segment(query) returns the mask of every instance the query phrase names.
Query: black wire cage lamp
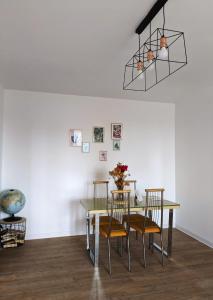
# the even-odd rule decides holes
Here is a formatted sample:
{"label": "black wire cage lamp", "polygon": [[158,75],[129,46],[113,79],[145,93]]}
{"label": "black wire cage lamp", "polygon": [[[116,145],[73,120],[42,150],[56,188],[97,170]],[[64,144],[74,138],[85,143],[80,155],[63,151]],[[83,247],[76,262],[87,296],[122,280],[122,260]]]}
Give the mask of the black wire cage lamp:
{"label": "black wire cage lamp", "polygon": [[[124,90],[141,91],[147,91],[183,67],[187,64],[187,54],[184,33],[182,32],[165,28],[165,3],[169,0],[158,0],[154,5],[148,14],[138,27],[137,26],[136,32],[139,38],[139,44],[138,49],[125,66],[123,88]],[[163,10],[163,27],[155,29],[152,33],[151,22],[161,9]],[[149,24],[149,36],[145,42],[141,45],[141,34]]]}

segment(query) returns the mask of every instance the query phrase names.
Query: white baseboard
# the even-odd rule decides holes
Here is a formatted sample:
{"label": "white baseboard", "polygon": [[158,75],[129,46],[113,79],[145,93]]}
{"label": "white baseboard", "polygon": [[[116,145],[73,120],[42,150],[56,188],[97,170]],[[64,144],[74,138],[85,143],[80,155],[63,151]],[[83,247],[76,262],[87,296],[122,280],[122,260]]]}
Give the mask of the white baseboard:
{"label": "white baseboard", "polygon": [[210,247],[211,248],[213,248],[213,243],[203,238],[196,234],[195,234],[187,229],[186,229],[183,227],[177,224],[176,225],[176,229],[177,229],[183,232],[193,238],[206,245]]}
{"label": "white baseboard", "polygon": [[70,232],[66,231],[68,232],[63,231],[65,232],[53,232],[49,233],[51,232],[45,233],[27,234],[26,236],[26,240],[42,239],[51,238],[63,237],[72,236],[83,235],[86,233],[80,232],[76,233]]}

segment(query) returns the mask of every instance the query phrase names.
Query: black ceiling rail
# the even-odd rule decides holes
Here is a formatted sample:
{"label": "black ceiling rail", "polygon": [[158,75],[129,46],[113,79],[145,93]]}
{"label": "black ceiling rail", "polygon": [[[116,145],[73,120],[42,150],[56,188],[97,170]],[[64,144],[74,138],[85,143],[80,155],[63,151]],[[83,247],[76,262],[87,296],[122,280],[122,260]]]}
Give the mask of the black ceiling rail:
{"label": "black ceiling rail", "polygon": [[157,1],[153,6],[149,12],[137,28],[135,32],[138,34],[141,34],[157,14],[166,3],[169,0],[157,0]]}

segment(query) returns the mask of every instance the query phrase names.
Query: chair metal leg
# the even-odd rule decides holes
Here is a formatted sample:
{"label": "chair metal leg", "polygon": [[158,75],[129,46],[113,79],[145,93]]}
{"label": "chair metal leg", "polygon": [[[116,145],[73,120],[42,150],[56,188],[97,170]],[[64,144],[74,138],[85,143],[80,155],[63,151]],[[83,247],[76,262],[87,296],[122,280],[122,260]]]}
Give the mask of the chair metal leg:
{"label": "chair metal leg", "polygon": [[93,225],[92,228],[92,239],[94,250],[95,248],[95,225]]}
{"label": "chair metal leg", "polygon": [[131,259],[130,248],[130,244],[129,235],[128,233],[127,239],[128,253],[128,271],[131,272]]}
{"label": "chair metal leg", "polygon": [[90,219],[89,215],[87,215],[86,220],[86,231],[87,241],[86,239],[87,245],[87,250],[91,249],[90,248]]}
{"label": "chair metal leg", "polygon": [[163,241],[163,235],[161,231],[160,235],[161,247],[161,259],[162,267],[164,264],[164,256]]}
{"label": "chair metal leg", "polygon": [[[125,249],[127,253],[128,251],[128,242],[126,238],[126,242]],[[129,236],[130,231],[130,227],[128,223],[127,226],[127,230]]]}
{"label": "chair metal leg", "polygon": [[144,264],[144,268],[146,268],[146,257],[145,242],[145,234],[142,234],[142,238],[143,250],[143,256]]}
{"label": "chair metal leg", "polygon": [[120,248],[119,250],[120,245],[119,241],[119,237],[116,238],[116,243],[117,253],[120,254]]}
{"label": "chair metal leg", "polygon": [[110,277],[111,275],[111,244],[110,246],[111,242],[110,244],[110,238],[107,238],[108,244],[108,257],[109,271]]}
{"label": "chair metal leg", "polygon": [[152,254],[154,251],[154,245],[153,247],[154,239],[154,234],[153,233],[149,233],[149,249],[151,249]]}
{"label": "chair metal leg", "polygon": [[121,258],[123,255],[123,237],[121,237],[121,241],[120,254]]}

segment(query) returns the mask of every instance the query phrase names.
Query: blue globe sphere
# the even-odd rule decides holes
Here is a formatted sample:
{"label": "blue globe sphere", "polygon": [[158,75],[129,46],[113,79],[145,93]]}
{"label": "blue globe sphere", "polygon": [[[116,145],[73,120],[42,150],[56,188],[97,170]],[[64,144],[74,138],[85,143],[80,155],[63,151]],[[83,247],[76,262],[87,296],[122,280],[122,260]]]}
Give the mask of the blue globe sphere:
{"label": "blue globe sphere", "polygon": [[16,189],[7,189],[9,190],[5,190],[0,193],[0,206],[3,212],[4,212],[10,215],[14,216],[14,214],[15,214],[22,210],[25,204],[26,200],[24,194],[20,191]]}

